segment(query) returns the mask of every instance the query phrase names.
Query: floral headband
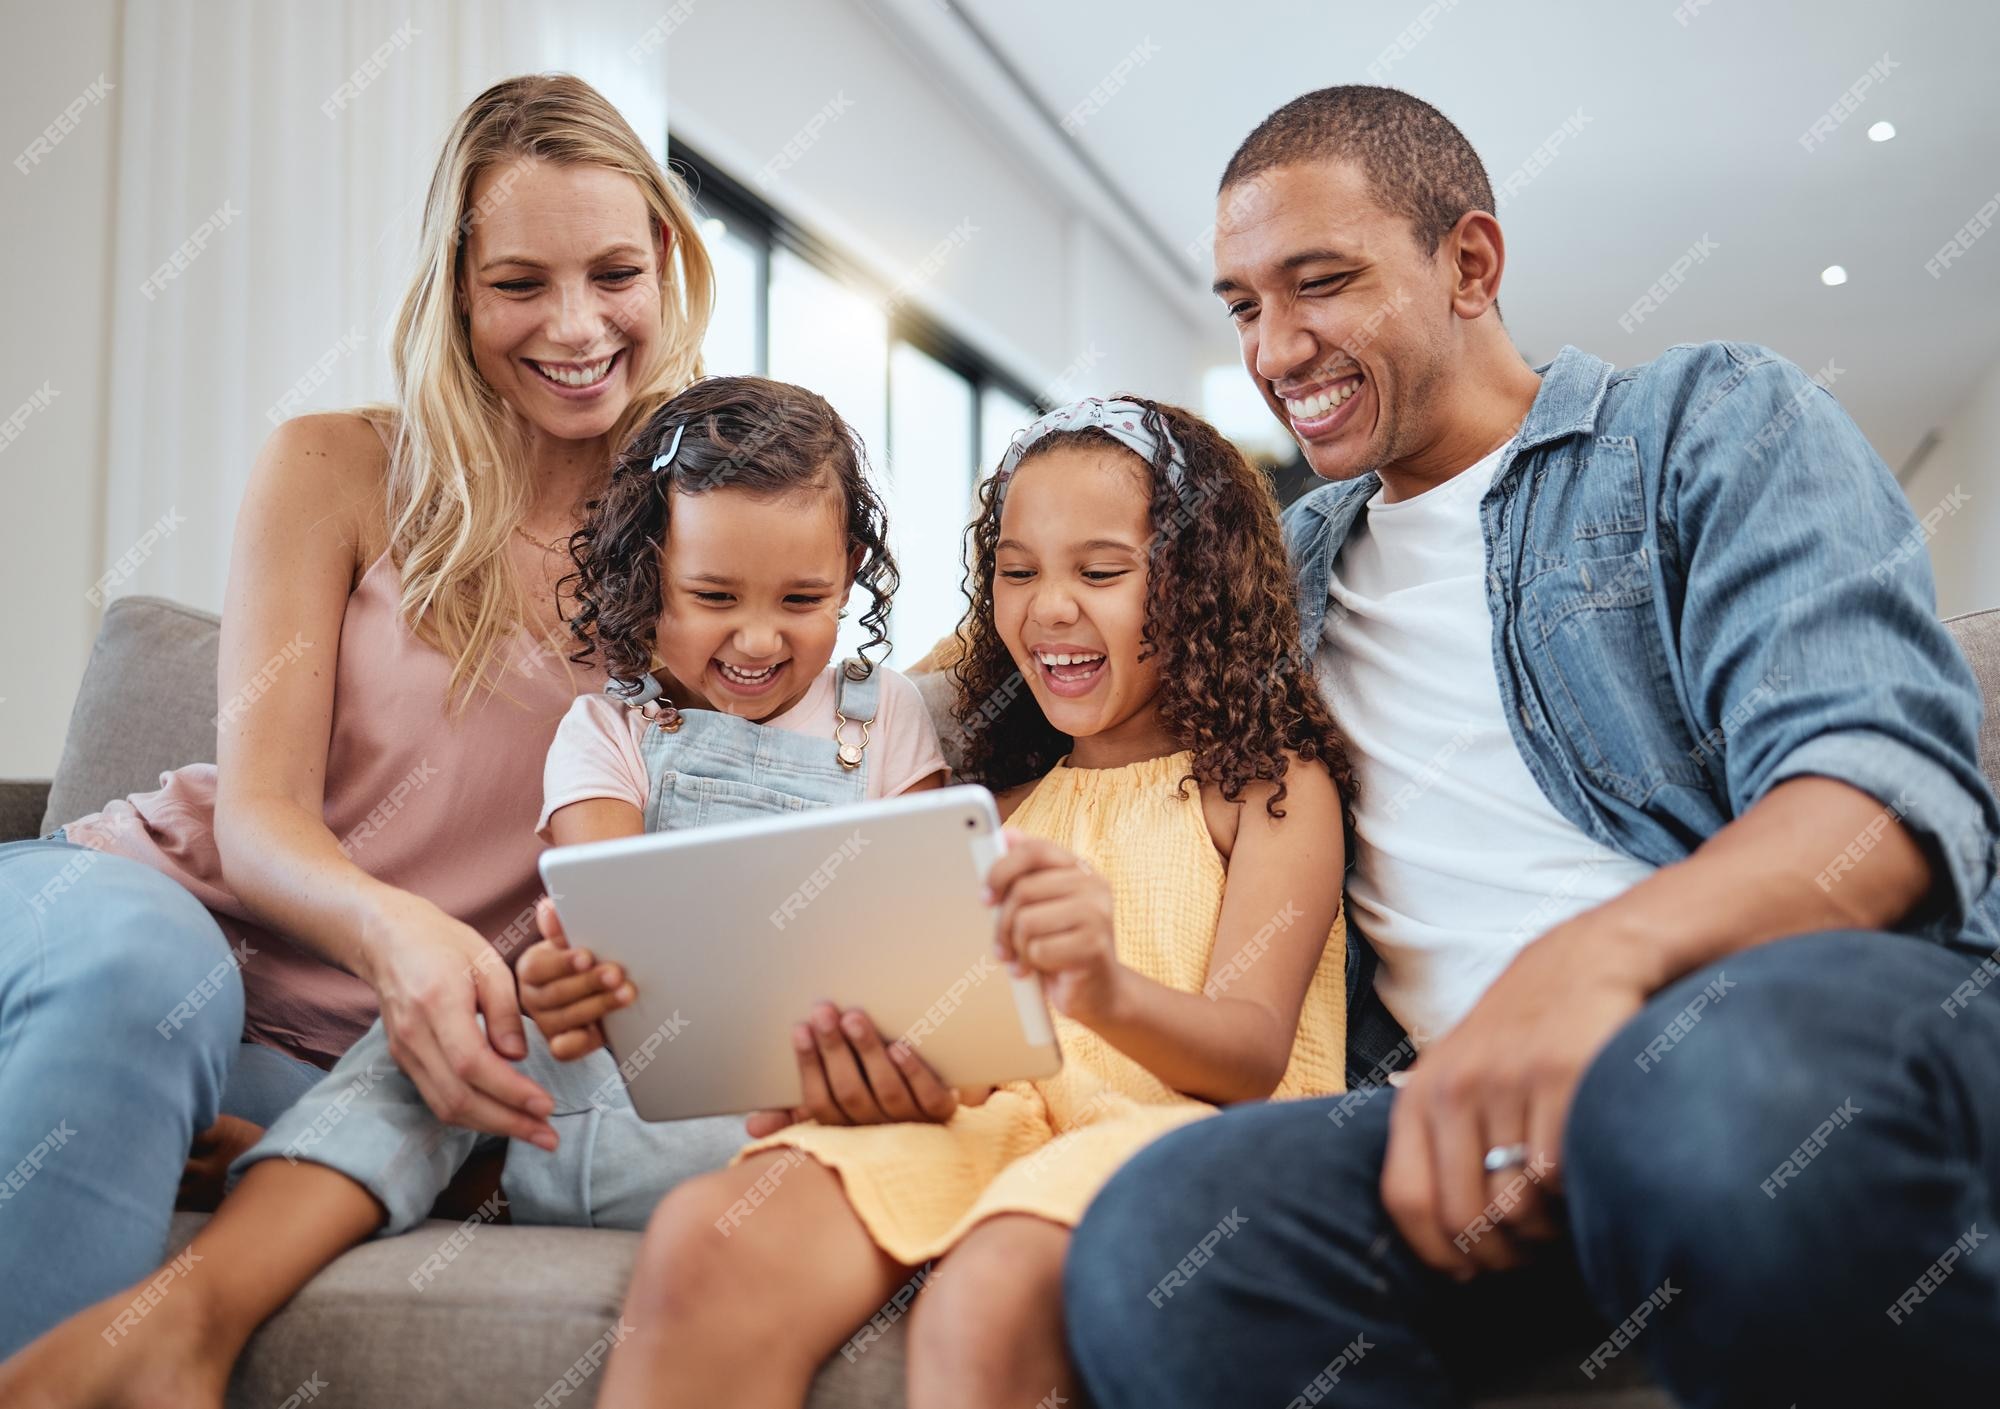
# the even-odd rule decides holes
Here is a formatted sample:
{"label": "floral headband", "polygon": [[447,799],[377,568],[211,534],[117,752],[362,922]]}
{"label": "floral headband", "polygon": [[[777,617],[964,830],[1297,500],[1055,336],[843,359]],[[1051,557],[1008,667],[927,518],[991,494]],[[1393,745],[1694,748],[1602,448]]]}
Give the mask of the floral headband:
{"label": "floral headband", "polygon": [[[1003,497],[1015,469],[1035,443],[1054,432],[1099,429],[1153,464],[1162,444],[1144,424],[1147,408],[1131,400],[1088,397],[1048,412],[1015,435],[994,476],[997,496]],[[1177,494],[1185,493],[1186,462],[1179,446],[1163,423],[1161,431],[1168,457],[1167,476]]]}

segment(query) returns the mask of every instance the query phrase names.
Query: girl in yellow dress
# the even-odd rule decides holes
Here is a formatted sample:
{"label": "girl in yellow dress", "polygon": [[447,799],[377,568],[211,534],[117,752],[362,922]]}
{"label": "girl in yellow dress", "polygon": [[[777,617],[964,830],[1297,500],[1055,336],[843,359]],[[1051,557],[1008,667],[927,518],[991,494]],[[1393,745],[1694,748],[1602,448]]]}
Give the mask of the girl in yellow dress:
{"label": "girl in yellow dress", "polygon": [[[1114,1169],[1158,1135],[1235,1101],[1322,1095],[1342,1089],[1344,1018],[1341,894],[1346,756],[1303,654],[1274,502],[1265,481],[1220,434],[1186,411],[1148,401],[1090,399],[1049,414],[1021,433],[982,493],[972,534],[971,613],[959,634],[956,715],[968,731],[965,774],[996,791],[1011,845],[989,878],[1000,958],[1043,977],[1066,1061],[1055,1078],[976,1093],[945,1092],[906,1043],[881,1044],[861,1014],[821,1011],[794,1033],[809,1094],[805,1109],[752,1119],[753,1140],[730,1168],[686,1182],[667,1195],[647,1232],[600,1401],[606,1405],[798,1406],[831,1353],[859,1359],[907,1309],[909,1404],[1022,1408],[1068,1402],[1076,1392],[1062,1341],[1061,1268],[1071,1229]],[[1225,1258],[1235,1211],[1219,1207],[1212,1257]],[[845,1033],[859,1062],[818,1060]],[[1133,1316],[1154,1315],[1146,1287],[1133,1287]]]}

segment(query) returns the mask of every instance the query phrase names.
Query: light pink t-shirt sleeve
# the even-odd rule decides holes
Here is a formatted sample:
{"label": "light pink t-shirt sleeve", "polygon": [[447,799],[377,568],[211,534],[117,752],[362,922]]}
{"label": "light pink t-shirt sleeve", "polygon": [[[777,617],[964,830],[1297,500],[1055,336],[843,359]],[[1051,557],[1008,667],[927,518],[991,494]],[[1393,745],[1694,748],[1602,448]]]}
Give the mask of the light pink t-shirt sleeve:
{"label": "light pink t-shirt sleeve", "polygon": [[866,795],[870,799],[895,796],[924,779],[947,768],[934,724],[916,685],[900,673],[883,667],[878,702],[879,718],[871,734],[869,771]]}
{"label": "light pink t-shirt sleeve", "polygon": [[558,808],[590,798],[611,798],[629,802],[643,812],[648,798],[648,776],[631,721],[629,708],[600,694],[578,696],[559,724],[544,767],[544,805],[537,823],[537,835],[550,842],[550,819]]}

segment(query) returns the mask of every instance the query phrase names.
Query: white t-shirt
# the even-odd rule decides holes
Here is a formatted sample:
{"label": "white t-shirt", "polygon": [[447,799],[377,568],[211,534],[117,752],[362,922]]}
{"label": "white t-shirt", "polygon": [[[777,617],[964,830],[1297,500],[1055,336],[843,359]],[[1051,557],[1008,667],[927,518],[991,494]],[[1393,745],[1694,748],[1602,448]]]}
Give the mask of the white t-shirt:
{"label": "white t-shirt", "polygon": [[1654,868],[1595,843],[1556,811],[1529,774],[1504,719],[1494,662],[1479,506],[1508,447],[1504,445],[1449,481],[1411,499],[1386,504],[1380,491],[1368,501],[1332,567],[1328,611],[1316,667],[1321,687],[1348,740],[1358,783],[1356,864],[1347,891],[1356,922],[1382,958],[1376,992],[1420,1048],[1456,1024],[1524,946],[1561,922],[1630,888]]}

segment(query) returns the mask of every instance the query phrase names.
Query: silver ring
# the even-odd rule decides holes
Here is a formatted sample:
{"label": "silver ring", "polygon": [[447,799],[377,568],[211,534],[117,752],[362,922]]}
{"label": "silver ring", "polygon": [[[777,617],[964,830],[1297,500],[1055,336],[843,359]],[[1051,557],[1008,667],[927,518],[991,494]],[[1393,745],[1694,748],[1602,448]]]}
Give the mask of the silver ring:
{"label": "silver ring", "polygon": [[1500,1173],[1510,1169],[1525,1166],[1528,1161],[1528,1148],[1525,1142],[1491,1147],[1485,1153],[1483,1164],[1486,1173]]}

